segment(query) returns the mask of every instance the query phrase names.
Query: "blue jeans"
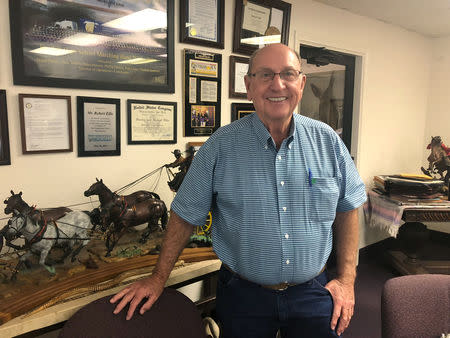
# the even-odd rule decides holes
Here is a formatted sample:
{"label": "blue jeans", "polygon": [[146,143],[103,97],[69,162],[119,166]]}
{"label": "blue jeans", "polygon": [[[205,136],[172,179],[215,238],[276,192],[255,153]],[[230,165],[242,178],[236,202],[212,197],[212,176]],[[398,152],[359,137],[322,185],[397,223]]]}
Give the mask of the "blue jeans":
{"label": "blue jeans", "polygon": [[290,287],[282,291],[271,290],[241,278],[237,275],[222,266],[219,272],[216,297],[216,310],[221,331],[221,338],[253,337],[258,338],[274,338],[279,329],[283,338],[298,338],[303,337],[307,338],[338,337],[334,330],[331,330],[330,325],[333,306],[331,295],[328,290],[323,287],[327,282],[326,271],[310,281]]}

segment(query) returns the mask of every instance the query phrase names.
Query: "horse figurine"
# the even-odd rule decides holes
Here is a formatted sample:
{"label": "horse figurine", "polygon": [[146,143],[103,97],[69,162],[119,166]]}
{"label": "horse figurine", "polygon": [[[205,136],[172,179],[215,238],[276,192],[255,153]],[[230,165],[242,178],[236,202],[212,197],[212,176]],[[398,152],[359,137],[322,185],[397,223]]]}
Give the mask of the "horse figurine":
{"label": "horse figurine", "polygon": [[16,267],[16,272],[26,263],[28,258],[34,253],[40,253],[39,264],[52,274],[55,274],[55,267],[46,264],[46,259],[51,249],[56,245],[64,247],[64,255],[60,262],[63,262],[65,258],[71,254],[72,263],[83,247],[89,243],[88,232],[92,226],[89,215],[85,212],[81,211],[71,211],[56,221],[46,222],[35,222],[29,215],[14,211],[14,216],[8,222],[4,235],[7,241],[20,235],[23,235],[27,241],[27,245],[29,249],[20,259]]}
{"label": "horse figurine", "polygon": [[[445,146],[440,136],[436,136],[431,138],[431,142],[426,148],[431,150],[431,152],[427,159],[429,163],[428,169],[421,167],[422,172],[427,175],[432,176],[437,173],[440,177],[438,178],[442,180],[447,184],[449,183],[450,175],[450,148]],[[444,175],[445,171],[446,173],[445,177]]]}
{"label": "horse figurine", "polygon": [[96,218],[101,218],[102,230],[105,231],[112,224],[110,231],[107,236],[106,244],[107,250],[106,256],[109,256],[114,247],[126,229],[142,224],[149,223],[141,238],[141,242],[144,244],[155,227],[164,230],[168,219],[167,209],[165,203],[161,200],[157,194],[146,191],[138,191],[132,194],[125,196],[120,196],[113,192],[100,180],[96,179],[96,182],[83,194],[87,197],[98,194],[100,203],[99,216],[97,209]]}
{"label": "horse figurine", "polygon": [[11,196],[3,201],[6,205],[4,212],[6,214],[11,214],[15,210],[20,213],[29,215],[35,222],[42,221],[54,221],[66,215],[67,213],[73,211],[66,207],[60,207],[52,208],[44,210],[36,209],[28,205],[22,198],[22,192],[19,192],[19,194],[14,194],[13,190],[11,190]]}

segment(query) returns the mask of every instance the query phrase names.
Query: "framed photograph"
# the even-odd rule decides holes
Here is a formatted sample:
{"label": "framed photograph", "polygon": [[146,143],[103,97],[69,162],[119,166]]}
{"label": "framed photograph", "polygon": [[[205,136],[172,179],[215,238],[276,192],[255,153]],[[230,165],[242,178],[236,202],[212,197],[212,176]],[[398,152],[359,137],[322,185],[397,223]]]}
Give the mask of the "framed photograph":
{"label": "framed photograph", "polygon": [[172,144],[177,142],[176,132],[177,126],[177,102],[172,102],[150,101],[129,99],[127,102],[128,128],[128,144]]}
{"label": "framed photograph", "polygon": [[247,93],[244,80],[244,76],[247,74],[249,65],[249,58],[244,57],[230,56],[230,67],[229,90],[229,98],[247,98]]}
{"label": "framed photograph", "polygon": [[174,1],[169,0],[147,1],[129,1],[81,0],[63,1],[9,0],[12,60],[14,84],[36,86],[128,91],[174,93]]}
{"label": "framed photograph", "polygon": [[19,103],[22,145],[22,150],[23,154],[51,153],[58,152],[69,152],[73,151],[72,130],[71,98],[70,96],[47,95],[27,94],[19,94]]}
{"label": "framed photograph", "polygon": [[180,0],[180,42],[216,48],[220,49],[224,49],[224,4],[225,0]]}
{"label": "framed photograph", "polygon": [[91,97],[77,97],[78,148],[78,157],[95,156],[120,156],[120,99]]}
{"label": "framed photograph", "polygon": [[11,165],[10,156],[10,148],[9,139],[8,124],[7,111],[6,94],[6,90],[0,90],[0,165]]}
{"label": "framed photograph", "polygon": [[291,4],[280,0],[236,0],[233,48],[233,52],[251,55],[261,45],[280,42],[288,45]]}
{"label": "framed photograph", "polygon": [[188,142],[186,145],[186,149],[190,148],[191,146],[194,147],[195,151],[198,151],[200,148],[204,143],[205,142]]}
{"label": "framed photograph", "polygon": [[184,132],[185,136],[209,136],[220,127],[221,77],[221,65],[222,55],[208,52],[186,49],[185,54],[184,86],[185,90],[184,97],[184,103],[185,125]]}
{"label": "framed photograph", "polygon": [[246,116],[251,114],[255,112],[255,109],[252,103],[232,103],[231,106],[231,122],[235,121]]}

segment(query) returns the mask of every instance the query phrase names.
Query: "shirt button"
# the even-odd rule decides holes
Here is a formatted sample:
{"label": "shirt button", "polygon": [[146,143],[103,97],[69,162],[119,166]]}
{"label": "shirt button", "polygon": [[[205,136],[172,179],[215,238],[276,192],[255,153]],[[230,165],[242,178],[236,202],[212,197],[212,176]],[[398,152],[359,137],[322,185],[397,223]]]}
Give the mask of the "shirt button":
{"label": "shirt button", "polygon": [[281,155],[279,155],[277,156],[278,160],[281,160],[282,159]]}
{"label": "shirt button", "polygon": [[283,207],[283,211],[286,211],[288,209],[285,207]]}
{"label": "shirt button", "polygon": [[289,234],[286,233],[285,236],[286,240],[287,239],[289,238]]}
{"label": "shirt button", "polygon": [[284,183],[286,182],[282,181],[280,182],[281,186],[284,186]]}
{"label": "shirt button", "polygon": [[268,147],[266,144],[264,147],[267,151]]}
{"label": "shirt button", "polygon": [[290,150],[292,148],[292,144],[289,144],[288,147]]}
{"label": "shirt button", "polygon": [[290,263],[289,258],[287,261],[286,259],[286,264],[288,265]]}

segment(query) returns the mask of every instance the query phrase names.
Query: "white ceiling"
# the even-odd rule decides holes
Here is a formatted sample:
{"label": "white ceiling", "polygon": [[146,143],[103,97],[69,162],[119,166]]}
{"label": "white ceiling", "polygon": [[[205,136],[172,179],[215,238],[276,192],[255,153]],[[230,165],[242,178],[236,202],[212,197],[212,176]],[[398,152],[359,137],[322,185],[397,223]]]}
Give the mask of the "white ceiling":
{"label": "white ceiling", "polygon": [[328,5],[346,10],[364,16],[372,18],[413,31],[428,37],[441,37],[450,36],[450,0],[315,0],[315,1]]}

